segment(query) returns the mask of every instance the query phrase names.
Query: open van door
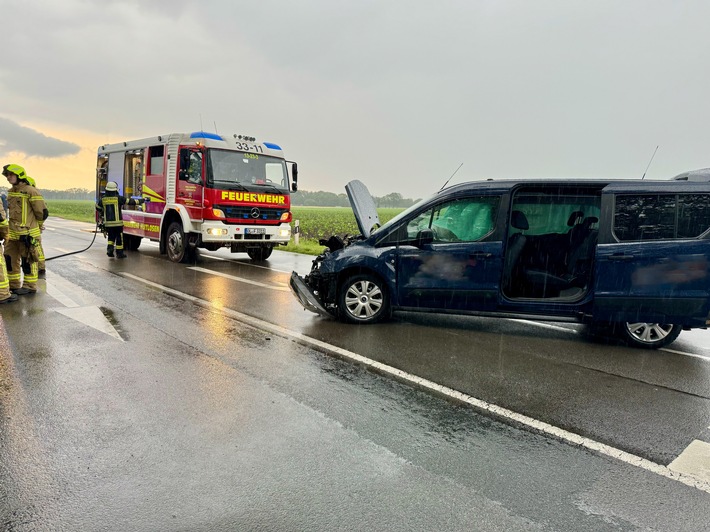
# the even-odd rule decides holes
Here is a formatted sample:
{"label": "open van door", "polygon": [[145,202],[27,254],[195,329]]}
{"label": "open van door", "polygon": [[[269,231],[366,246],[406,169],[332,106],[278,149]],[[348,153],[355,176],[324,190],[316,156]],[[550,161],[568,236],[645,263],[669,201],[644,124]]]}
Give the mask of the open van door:
{"label": "open van door", "polygon": [[[626,324],[628,329],[634,323],[640,331],[643,325],[673,324],[676,337],[681,327],[705,327],[710,317],[710,183],[636,181],[610,184],[603,189],[599,239],[595,257],[593,320],[598,323]],[[662,345],[648,344],[649,348]]]}

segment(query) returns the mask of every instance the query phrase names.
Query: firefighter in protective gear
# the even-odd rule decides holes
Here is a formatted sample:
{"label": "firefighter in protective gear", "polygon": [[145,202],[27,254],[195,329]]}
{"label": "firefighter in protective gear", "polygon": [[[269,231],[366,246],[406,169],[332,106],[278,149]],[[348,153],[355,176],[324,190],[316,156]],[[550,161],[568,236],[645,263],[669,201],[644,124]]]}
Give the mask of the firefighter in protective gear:
{"label": "firefighter in protective gear", "polygon": [[[10,291],[9,284],[8,274],[5,261],[4,250],[0,249],[0,305],[18,300],[18,296]],[[8,220],[5,212],[0,212],[0,239],[7,241],[8,238],[9,228]]]}
{"label": "firefighter in protective gear", "polygon": [[[8,193],[9,223],[9,232],[6,244],[6,252],[10,257],[8,276],[10,290],[17,295],[32,294],[37,293],[38,265],[39,253],[37,243],[48,212],[43,198],[37,189],[30,185],[24,168],[15,164],[10,164],[3,167],[3,173],[11,187]],[[25,264],[23,269],[23,260]]]}
{"label": "firefighter in protective gear", "polygon": [[[38,240],[37,248],[38,252],[38,278],[45,278],[45,257],[40,236],[37,240]],[[36,184],[35,179],[29,176],[26,176],[26,179],[30,185],[36,188]],[[45,210],[45,221],[49,213]],[[42,226],[40,231],[44,231],[44,226]]]}
{"label": "firefighter in protective gear", "polygon": [[100,220],[108,235],[107,255],[113,258],[115,249],[117,258],[122,259],[127,258],[124,252],[123,239],[123,232],[122,207],[125,205],[140,205],[146,201],[142,198],[137,199],[131,198],[127,200],[119,194],[117,183],[110,181],[106,184],[104,196],[97,202],[96,207]]}

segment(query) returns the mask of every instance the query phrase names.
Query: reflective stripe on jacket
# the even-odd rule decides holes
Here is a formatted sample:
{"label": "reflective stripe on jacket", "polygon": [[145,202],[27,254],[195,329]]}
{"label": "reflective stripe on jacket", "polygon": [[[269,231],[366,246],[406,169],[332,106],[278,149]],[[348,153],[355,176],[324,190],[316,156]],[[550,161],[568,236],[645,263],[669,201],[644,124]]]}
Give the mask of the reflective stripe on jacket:
{"label": "reflective stripe on jacket", "polygon": [[105,227],[119,227],[123,225],[121,210],[126,201],[124,197],[120,196],[107,195],[100,199],[97,205],[97,209],[102,213]]}
{"label": "reflective stripe on jacket", "polygon": [[38,238],[41,234],[40,229],[44,221],[44,212],[47,208],[43,198],[37,189],[22,181],[21,181],[11,187],[8,193],[9,223],[9,240],[18,240],[21,235],[29,235]]}

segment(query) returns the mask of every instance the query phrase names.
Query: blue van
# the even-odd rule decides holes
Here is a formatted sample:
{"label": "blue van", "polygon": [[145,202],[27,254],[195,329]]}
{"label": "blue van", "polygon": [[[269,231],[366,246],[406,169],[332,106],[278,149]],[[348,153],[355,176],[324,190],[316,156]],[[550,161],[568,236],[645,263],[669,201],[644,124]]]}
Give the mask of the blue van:
{"label": "blue van", "polygon": [[346,187],[361,234],[353,237],[333,236],[321,242],[328,248],[314,260],[310,273],[302,277],[293,271],[289,285],[305,309],[353,323],[366,324],[386,320],[396,310],[464,314],[583,323],[610,331],[637,347],[656,348],[672,343],[683,329],[706,328],[710,320],[710,183],[676,181],[529,179],[477,181],[451,186],[421,201],[380,227],[375,204],[362,182],[352,181]]}

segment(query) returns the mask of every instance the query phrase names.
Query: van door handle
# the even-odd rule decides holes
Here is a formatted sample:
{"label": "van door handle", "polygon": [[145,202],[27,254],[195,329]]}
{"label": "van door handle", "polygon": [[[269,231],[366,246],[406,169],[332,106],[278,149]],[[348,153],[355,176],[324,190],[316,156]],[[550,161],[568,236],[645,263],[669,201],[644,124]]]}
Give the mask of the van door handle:
{"label": "van door handle", "polygon": [[494,255],[493,254],[489,252],[474,252],[469,254],[469,257],[475,259],[486,259],[490,258]]}
{"label": "van door handle", "polygon": [[630,261],[634,259],[636,257],[633,255],[620,253],[618,254],[613,254],[609,256],[609,260],[618,261]]}

